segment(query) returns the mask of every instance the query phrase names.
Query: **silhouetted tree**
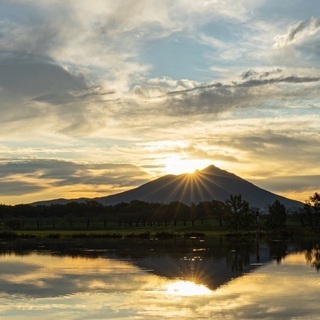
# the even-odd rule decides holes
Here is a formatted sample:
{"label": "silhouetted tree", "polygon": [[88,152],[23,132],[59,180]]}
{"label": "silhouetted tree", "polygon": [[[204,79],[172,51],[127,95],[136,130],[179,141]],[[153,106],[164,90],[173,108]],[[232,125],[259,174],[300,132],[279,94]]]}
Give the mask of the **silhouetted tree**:
{"label": "silhouetted tree", "polygon": [[51,220],[52,222],[52,228],[55,229],[56,227],[56,218],[57,220],[56,216],[52,216]]}
{"label": "silhouetted tree", "polygon": [[237,195],[231,195],[226,201],[227,210],[226,219],[227,227],[236,231],[243,229],[247,230],[251,228],[254,224],[255,220],[255,215],[253,211],[250,207],[248,202],[242,199],[242,195],[241,194]]}
{"label": "silhouetted tree", "polygon": [[190,218],[190,207],[183,203],[181,203],[180,207],[179,205],[178,218],[179,220],[183,221],[183,225],[186,226],[187,222]]}
{"label": "silhouetted tree", "polygon": [[299,220],[302,225],[302,226],[309,227],[315,230],[320,231],[320,194],[316,192],[315,193],[315,194],[309,197],[309,200],[307,200],[302,208],[297,209],[294,213],[295,217]]}
{"label": "silhouetted tree", "polygon": [[279,200],[276,200],[273,204],[268,206],[268,213],[266,221],[266,225],[268,228],[277,229],[282,229],[286,226],[287,212],[286,207],[282,204],[281,204]]}
{"label": "silhouetted tree", "polygon": [[112,222],[113,218],[112,211],[113,213],[113,207],[111,206],[104,206],[103,209],[104,210],[100,212],[99,216],[103,224],[105,230],[107,228],[107,224],[111,222]]}
{"label": "silhouetted tree", "polygon": [[316,192],[315,193],[313,196],[310,196],[309,200],[307,203],[308,206],[311,206],[311,210],[312,214],[314,227],[319,231],[320,229],[320,194]]}
{"label": "silhouetted tree", "polygon": [[13,229],[18,230],[16,229],[21,229],[22,225],[21,224],[21,220],[16,218],[11,218],[13,219],[8,219],[5,223],[5,227],[9,229]]}
{"label": "silhouetted tree", "polygon": [[169,214],[171,215],[173,222],[174,226],[176,226],[178,221],[184,221],[184,226],[186,223],[187,218],[188,220],[188,215],[189,207],[185,204],[179,201],[174,201],[169,204],[168,207]]}
{"label": "silhouetted tree", "polygon": [[119,225],[120,228],[123,223],[126,226],[128,222],[128,216],[126,213],[127,208],[128,210],[129,204],[129,203],[122,202],[115,205],[114,206],[114,214]]}
{"label": "silhouetted tree", "polygon": [[211,216],[219,222],[219,226],[222,227],[222,223],[226,214],[228,210],[228,208],[226,204],[221,201],[217,200],[213,200],[212,202],[211,200]]}
{"label": "silhouetted tree", "polygon": [[197,208],[198,220],[199,218],[202,225],[203,223],[203,221],[210,218],[209,205],[209,201],[202,201],[197,204]]}
{"label": "silhouetted tree", "polygon": [[70,230],[73,226],[74,216],[74,215],[73,213],[69,213],[66,215],[66,219],[69,225]]}
{"label": "silhouetted tree", "polygon": [[195,204],[195,203],[192,202],[190,206],[189,213],[190,211],[190,218],[192,226],[194,226],[198,216],[197,207]]}

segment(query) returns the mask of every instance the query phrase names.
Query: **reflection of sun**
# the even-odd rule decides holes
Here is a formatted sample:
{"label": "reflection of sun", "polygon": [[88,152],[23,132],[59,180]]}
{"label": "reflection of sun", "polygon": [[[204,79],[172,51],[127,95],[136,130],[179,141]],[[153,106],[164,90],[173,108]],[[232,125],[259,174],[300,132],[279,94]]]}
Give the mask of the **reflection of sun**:
{"label": "reflection of sun", "polygon": [[207,295],[211,293],[210,288],[209,290],[206,286],[189,281],[184,281],[180,280],[182,281],[176,281],[171,283],[167,285],[167,288],[166,293],[171,295],[186,296],[190,296]]}
{"label": "reflection of sun", "polygon": [[207,166],[210,165],[210,161],[206,160],[198,159],[182,159],[178,156],[173,156],[175,157],[170,157],[165,160],[165,167],[164,169],[165,173],[170,174],[178,174],[189,173],[193,173],[197,170],[202,169]]}

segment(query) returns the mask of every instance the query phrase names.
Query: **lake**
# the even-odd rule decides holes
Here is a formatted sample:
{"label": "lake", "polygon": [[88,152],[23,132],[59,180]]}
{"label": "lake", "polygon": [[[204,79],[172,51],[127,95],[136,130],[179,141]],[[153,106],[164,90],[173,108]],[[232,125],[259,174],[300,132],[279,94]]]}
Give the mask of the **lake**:
{"label": "lake", "polygon": [[16,320],[35,319],[91,319],[256,319],[320,319],[320,251],[317,241],[286,241],[275,239],[263,240],[248,240],[233,238],[178,239],[164,240],[157,239],[149,240],[138,239],[100,240],[79,239],[70,241],[54,240],[26,240],[2,242],[0,252],[0,319]]}

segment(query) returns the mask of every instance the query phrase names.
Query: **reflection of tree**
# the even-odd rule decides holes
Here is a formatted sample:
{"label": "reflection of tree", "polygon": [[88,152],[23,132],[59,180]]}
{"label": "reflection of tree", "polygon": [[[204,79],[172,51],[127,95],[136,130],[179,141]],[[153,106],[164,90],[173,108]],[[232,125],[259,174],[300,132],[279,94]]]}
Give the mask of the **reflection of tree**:
{"label": "reflection of tree", "polygon": [[269,245],[270,253],[271,257],[277,261],[277,263],[281,263],[281,261],[287,254],[287,243],[284,241],[271,241],[267,244]]}
{"label": "reflection of tree", "polygon": [[315,267],[318,272],[320,269],[320,248],[318,247],[315,248],[310,250],[308,250],[306,251],[305,256],[307,261],[311,266]]}
{"label": "reflection of tree", "polygon": [[248,245],[237,243],[234,246],[235,249],[232,250],[228,253],[227,258],[227,264],[230,268],[232,272],[242,272],[246,266],[250,264],[250,253],[253,252],[252,248],[248,248]]}

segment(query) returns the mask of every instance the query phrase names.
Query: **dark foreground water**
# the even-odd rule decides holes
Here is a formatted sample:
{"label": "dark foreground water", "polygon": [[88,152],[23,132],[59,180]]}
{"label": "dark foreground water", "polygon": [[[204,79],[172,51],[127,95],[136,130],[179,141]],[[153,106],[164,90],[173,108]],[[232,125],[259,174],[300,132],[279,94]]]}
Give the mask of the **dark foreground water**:
{"label": "dark foreground water", "polygon": [[215,239],[139,240],[120,240],[98,241],[88,240],[63,242],[58,240],[39,243],[34,241],[2,242],[0,249],[0,319],[16,320],[29,319],[91,319],[270,319],[320,319],[320,252],[317,242],[283,241],[272,239],[264,241],[219,238]]}

